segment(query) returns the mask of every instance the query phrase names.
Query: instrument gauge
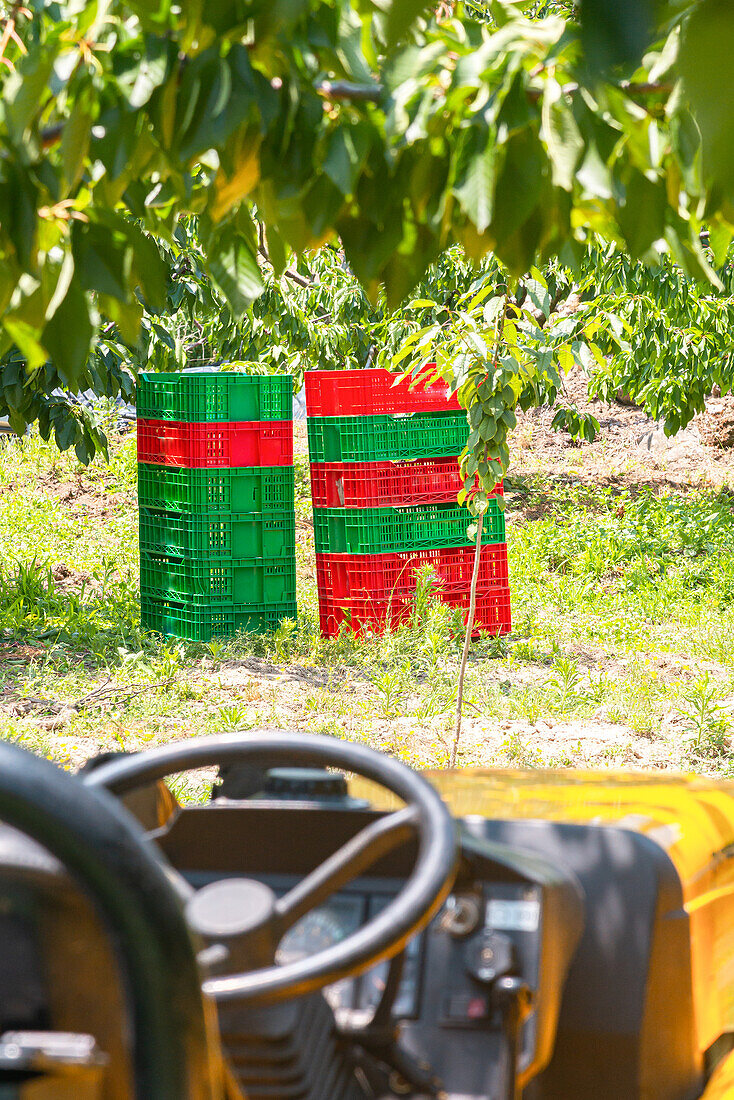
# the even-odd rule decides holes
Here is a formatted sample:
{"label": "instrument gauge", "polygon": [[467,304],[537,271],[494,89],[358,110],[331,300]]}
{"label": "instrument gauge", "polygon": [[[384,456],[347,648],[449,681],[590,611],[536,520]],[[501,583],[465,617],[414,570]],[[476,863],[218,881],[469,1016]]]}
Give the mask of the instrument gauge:
{"label": "instrument gauge", "polygon": [[[363,898],[343,896],[333,899],[325,905],[305,915],[283,938],[276,954],[276,962],[280,965],[296,962],[319,953],[341,942],[359,928],[363,922],[364,905]],[[325,994],[332,1008],[352,1008],[354,1000],[354,981],[345,979],[327,988]]]}
{"label": "instrument gauge", "polygon": [[299,960],[325,950],[341,942],[349,932],[337,915],[327,909],[320,909],[307,914],[286,934],[277,952],[276,961],[281,965]]}

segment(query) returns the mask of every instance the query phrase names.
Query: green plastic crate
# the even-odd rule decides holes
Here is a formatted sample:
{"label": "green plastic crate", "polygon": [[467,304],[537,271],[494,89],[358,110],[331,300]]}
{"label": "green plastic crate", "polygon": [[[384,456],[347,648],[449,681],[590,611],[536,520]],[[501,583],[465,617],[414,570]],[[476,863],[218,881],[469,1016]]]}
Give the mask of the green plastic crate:
{"label": "green plastic crate", "polygon": [[359,462],[412,460],[426,458],[454,457],[460,454],[466,445],[469,429],[465,412],[454,413],[416,414],[400,416],[324,417],[309,418],[307,424],[310,459],[312,463],[337,462]]}
{"label": "green plastic crate", "polygon": [[143,372],[139,377],[137,396],[137,414],[139,418],[191,422],[221,421],[226,422],[241,422],[291,420],[293,415],[293,379],[291,375],[263,376],[215,370],[163,373]]}
{"label": "green plastic crate", "polygon": [[178,601],[141,598],[141,626],[146,630],[194,641],[208,642],[214,638],[234,635],[237,631],[258,632],[275,631],[284,618],[294,619],[298,616],[295,602],[284,604],[278,608],[236,605],[228,607],[193,606]]}
{"label": "green plastic crate", "polygon": [[248,604],[277,605],[296,601],[296,573],[295,560],[252,559],[248,560],[225,560],[195,556],[180,556],[142,552],[140,564],[140,593],[147,598],[183,599],[196,604]]}
{"label": "green plastic crate", "polygon": [[216,468],[188,468],[146,464],[140,464],[138,468],[138,493],[140,507],[171,511],[191,509],[201,511],[228,510],[241,513],[256,513],[292,511],[294,506],[294,467]]}
{"label": "green plastic crate", "polygon": [[140,508],[140,551],[167,553],[194,553],[206,555],[215,554],[235,558],[295,558],[295,515],[293,511],[258,513],[163,511]]}
{"label": "green plastic crate", "polygon": [[[464,507],[456,505],[428,505],[402,509],[314,509],[314,525],[315,547],[317,553],[330,553],[375,554],[411,551],[426,548],[457,547],[471,545],[467,532],[473,519]],[[483,544],[504,543],[506,538],[504,517],[495,500],[491,500],[484,519]]]}

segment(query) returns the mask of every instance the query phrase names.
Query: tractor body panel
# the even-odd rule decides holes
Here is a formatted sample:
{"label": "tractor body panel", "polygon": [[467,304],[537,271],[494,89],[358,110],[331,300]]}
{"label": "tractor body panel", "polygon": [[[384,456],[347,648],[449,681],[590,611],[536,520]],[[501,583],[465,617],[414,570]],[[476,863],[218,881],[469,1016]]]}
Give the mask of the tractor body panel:
{"label": "tractor body panel", "polygon": [[535,772],[471,770],[449,773],[425,772],[456,816],[479,815],[485,820],[560,823],[629,831],[648,840],[666,855],[675,870],[680,887],[680,900],[689,924],[691,978],[697,1046],[704,1053],[723,1034],[734,1033],[734,784],[692,776],[581,771]]}

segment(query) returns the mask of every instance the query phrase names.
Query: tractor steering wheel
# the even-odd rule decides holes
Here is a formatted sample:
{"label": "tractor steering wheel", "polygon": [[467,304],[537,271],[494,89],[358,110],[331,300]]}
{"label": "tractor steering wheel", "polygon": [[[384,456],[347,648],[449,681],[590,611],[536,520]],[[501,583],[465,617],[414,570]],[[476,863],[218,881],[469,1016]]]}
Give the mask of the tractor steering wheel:
{"label": "tractor steering wheel", "polygon": [[[12,827],[46,848],[88,894],[114,943],[127,996],[135,1099],[145,1100],[211,1100],[224,1094],[220,1084],[214,1078],[209,1046],[211,1037],[202,996],[194,946],[182,912],[181,899],[171,887],[170,877],[153,843],[127,811],[104,791],[84,790],[78,779],[18,746],[0,742],[0,823]],[[0,903],[6,902],[5,885],[0,875]],[[3,854],[10,852],[12,868],[12,842],[5,838]]]}
{"label": "tractor steering wheel", "polygon": [[[369,824],[279,900],[264,884],[247,881],[214,883],[195,894],[189,904],[189,921],[199,930],[212,932],[211,917],[216,908],[217,890],[227,890],[228,922],[232,920],[232,901],[241,910],[236,917],[238,931],[251,945],[269,945],[256,970],[207,979],[202,989],[216,1001],[264,1005],[309,993],[362,971],[398,952],[410,937],[426,925],[443,902],[452,885],[457,857],[456,826],[439,796],[422,777],[398,761],[361,746],[322,736],[263,731],[253,734],[201,739],[114,760],[85,775],[85,784],[122,794],[172,774],[203,767],[248,762],[266,768],[280,765],[335,767],[363,776],[398,796],[406,806]],[[275,947],[291,926],[413,834],[417,835],[418,851],[414,867],[397,896],[379,914],[340,943],[304,959],[281,966],[272,965]]]}

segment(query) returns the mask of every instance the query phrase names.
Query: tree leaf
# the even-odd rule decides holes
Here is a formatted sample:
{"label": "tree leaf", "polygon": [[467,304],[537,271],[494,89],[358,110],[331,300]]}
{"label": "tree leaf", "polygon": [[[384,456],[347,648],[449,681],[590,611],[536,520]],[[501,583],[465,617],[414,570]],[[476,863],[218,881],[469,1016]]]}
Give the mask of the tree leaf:
{"label": "tree leaf", "polygon": [[38,199],[38,188],[24,167],[9,160],[4,164],[0,159],[0,226],[7,234],[16,253],[18,263],[22,269],[28,270],[32,267],[37,241],[37,231],[36,210]]}
{"label": "tree leaf", "polygon": [[96,115],[92,89],[88,87],[78,91],[70,114],[64,125],[61,141],[61,154],[63,171],[69,188],[73,189],[81,178],[90,143],[92,125]]}
{"label": "tree leaf", "polygon": [[93,332],[86,297],[76,274],[70,283],[66,295],[45,327],[42,336],[43,343],[56,370],[69,388],[76,392],[88,355]]}
{"label": "tree leaf", "polygon": [[585,61],[589,72],[604,75],[617,66],[635,67],[651,44],[655,36],[659,3],[654,0],[615,0],[611,4],[606,0],[581,0],[580,15]]}
{"label": "tree leaf", "polygon": [[523,284],[527,292],[528,297],[536,309],[547,318],[550,314],[551,304],[551,297],[546,285],[534,278],[529,278]]}
{"label": "tree leaf", "polygon": [[130,107],[135,110],[144,106],[150,99],[155,90],[165,82],[169,69],[169,64],[172,59],[170,42],[157,36],[151,35],[146,38],[146,51],[128,55],[123,51],[119,52],[117,66],[119,73],[117,82]]}
{"label": "tree leaf", "polygon": [[734,117],[730,108],[734,91],[734,69],[731,64],[734,53],[734,22],[730,3],[725,0],[702,0],[693,11],[683,30],[680,53],[680,64],[685,94],[692,108],[702,138],[704,171],[708,179],[722,188],[730,199],[734,196]]}
{"label": "tree leaf", "polygon": [[24,135],[32,120],[40,111],[52,72],[55,55],[49,52],[41,53],[34,51],[21,59],[18,65],[3,83],[2,100],[4,118],[12,140],[16,143],[21,143]]}
{"label": "tree leaf", "polygon": [[254,252],[249,244],[242,235],[228,227],[214,237],[209,253],[207,267],[212,278],[229,303],[235,316],[241,315],[262,292],[264,288],[260,270]]}
{"label": "tree leaf", "polygon": [[266,233],[267,249],[269,258],[276,278],[280,278],[288,263],[289,251],[285,242],[280,234],[274,226],[268,226]]}
{"label": "tree leaf", "polygon": [[16,318],[11,315],[4,318],[3,325],[6,331],[22,353],[26,361],[29,370],[33,371],[43,366],[48,361],[48,355],[45,349],[38,339],[36,327],[20,318]]}
{"label": "tree leaf", "polygon": [[144,26],[159,29],[167,24],[170,16],[171,0],[128,0],[128,8],[137,14]]}
{"label": "tree leaf", "polygon": [[[196,57],[184,71],[179,88],[175,136],[180,157],[186,162],[212,147],[221,149],[239,127],[247,128],[250,122],[259,122],[258,98],[253,74],[246,48],[239,45],[232,48],[224,59],[213,47]],[[230,171],[231,167],[223,164],[224,171]]]}
{"label": "tree leaf", "polygon": [[545,158],[538,138],[528,130],[513,136],[506,144],[504,163],[497,181],[492,223],[503,238],[507,238],[527,220],[540,199]]}
{"label": "tree leaf", "polygon": [[124,342],[129,345],[135,345],[138,341],[143,313],[143,307],[136,299],[130,302],[125,302],[113,297],[109,297],[101,294],[98,299],[98,304],[101,311],[111,321],[116,325]]}
{"label": "tree leaf", "polygon": [[712,227],[710,233],[710,245],[714,255],[717,264],[722,265],[725,263],[728,251],[732,241],[733,233],[732,228],[728,225],[723,223],[719,225]]}
{"label": "tree leaf", "polygon": [[484,322],[489,325],[495,324],[501,313],[505,302],[504,296],[495,296],[484,306],[483,313]]}
{"label": "tree leaf", "polygon": [[227,173],[221,167],[216,179],[216,199],[211,208],[212,218],[217,221],[224,217],[231,209],[249,196],[260,180],[260,153],[261,135],[243,130],[238,139],[239,152]]}
{"label": "tree leaf", "polygon": [[624,204],[620,206],[617,217],[622,232],[632,255],[637,256],[643,255],[655,241],[663,237],[665,231],[667,200],[664,184],[660,182],[653,182],[640,172],[633,169],[627,184]]}
{"label": "tree leaf", "polygon": [[[569,346],[565,345],[557,349],[556,354],[556,358],[559,369],[563,374],[568,374],[575,364],[575,358]],[[544,369],[551,365],[549,361]]]}
{"label": "tree leaf", "polygon": [[162,309],[165,304],[168,286],[168,269],[161,256],[158,245],[153,237],[142,230],[138,225],[126,220],[126,227],[128,238],[132,247],[132,262],[131,271],[132,277],[141,288],[145,299],[153,309]]}
{"label": "tree leaf", "polygon": [[387,44],[389,49],[393,47],[400,41],[404,39],[411,26],[422,12],[428,12],[432,7],[423,0],[391,0],[387,9],[385,27]]}
{"label": "tree leaf", "polygon": [[75,223],[73,237],[76,267],[85,288],[118,298],[122,302],[133,302],[137,287],[152,309],[161,309],[165,304],[168,286],[168,269],[161,256],[159,247],[151,235],[147,234],[130,218],[111,210],[103,209],[89,209],[88,223]]}
{"label": "tree leaf", "polygon": [[78,427],[70,408],[66,419],[54,421],[54,427],[55,441],[60,451],[67,451],[77,439]]}
{"label": "tree leaf", "polygon": [[73,237],[75,265],[84,288],[123,301],[130,297],[130,277],[132,254],[125,236],[112,233],[109,226],[104,226],[94,221],[85,223],[76,222]]}
{"label": "tree leaf", "polygon": [[560,85],[553,79],[548,79],[544,89],[542,107],[543,137],[547,145],[552,167],[553,184],[570,192],[573,188],[575,173],[584,151],[584,142],[570,107],[565,101]]}
{"label": "tree leaf", "polygon": [[488,296],[494,292],[494,286],[488,282],[475,293],[471,296],[470,300],[466,303],[465,307],[467,314],[472,314],[477,307],[482,304]]}
{"label": "tree leaf", "polygon": [[479,234],[484,233],[492,220],[494,203],[495,167],[496,146],[485,130],[470,130],[462,145],[460,152],[460,162],[453,191],[461,207],[474,224]]}
{"label": "tree leaf", "polygon": [[362,163],[349,131],[346,127],[342,126],[332,132],[328,140],[326,152],[323,163],[323,171],[343,194],[347,196],[352,194]]}

